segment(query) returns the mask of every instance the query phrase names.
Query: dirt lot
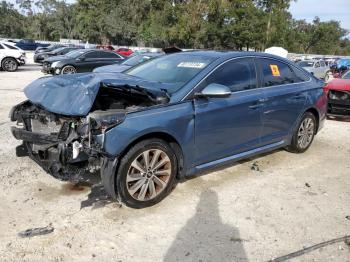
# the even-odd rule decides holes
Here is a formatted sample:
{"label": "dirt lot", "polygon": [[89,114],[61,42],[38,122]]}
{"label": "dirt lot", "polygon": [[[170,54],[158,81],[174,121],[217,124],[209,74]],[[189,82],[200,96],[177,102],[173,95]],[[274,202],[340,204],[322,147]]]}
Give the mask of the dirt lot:
{"label": "dirt lot", "polygon": [[[86,186],[76,186],[56,180],[45,173],[28,158],[16,158],[14,150],[18,142],[11,136],[8,115],[10,107],[24,99],[23,88],[31,81],[41,76],[38,66],[28,65],[13,73],[0,72],[0,195],[0,261],[248,261],[267,261],[319,243],[350,234],[350,121],[327,121],[326,126],[316,138],[311,148],[304,154],[297,155],[281,150],[194,178],[178,185],[170,196],[155,207],[142,210],[133,210],[107,200],[100,185]],[[298,257],[293,261],[350,261],[350,247],[343,242],[339,242]],[[54,228],[54,233],[28,238],[19,238],[18,233],[29,228],[43,227],[51,224]],[[260,171],[250,169],[255,161],[259,167]]]}

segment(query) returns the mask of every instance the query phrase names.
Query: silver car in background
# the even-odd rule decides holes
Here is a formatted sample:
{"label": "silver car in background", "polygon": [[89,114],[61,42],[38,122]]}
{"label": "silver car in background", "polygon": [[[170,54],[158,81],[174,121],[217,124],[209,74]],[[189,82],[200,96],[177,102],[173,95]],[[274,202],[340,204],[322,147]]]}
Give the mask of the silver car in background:
{"label": "silver car in background", "polygon": [[327,66],[324,60],[305,60],[297,63],[298,65],[302,67],[306,70],[312,74],[316,77],[320,79],[326,79],[328,74],[329,74],[330,70],[329,66]]}

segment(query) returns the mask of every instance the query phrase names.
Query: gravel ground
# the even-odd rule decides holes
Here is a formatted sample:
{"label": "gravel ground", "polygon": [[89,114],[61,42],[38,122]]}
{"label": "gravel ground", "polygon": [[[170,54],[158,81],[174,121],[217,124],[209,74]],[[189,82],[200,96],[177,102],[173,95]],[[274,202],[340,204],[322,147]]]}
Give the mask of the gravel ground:
{"label": "gravel ground", "polygon": [[[267,261],[322,242],[345,236],[350,234],[350,122],[329,120],[308,151],[303,154],[293,154],[281,150],[199,176],[178,185],[170,196],[154,207],[141,210],[134,210],[110,201],[95,178],[93,186],[74,185],[56,180],[48,175],[28,158],[16,158],[14,149],[18,142],[11,135],[8,114],[11,107],[25,98],[22,90],[28,83],[42,75],[38,66],[30,64],[13,73],[0,72],[0,195],[0,249],[0,261]],[[350,261],[350,246],[343,242],[338,242],[297,257],[292,261]],[[26,238],[19,237],[18,233],[29,228],[44,227],[50,225],[55,229],[50,234]],[[251,169],[254,163],[260,170]]]}

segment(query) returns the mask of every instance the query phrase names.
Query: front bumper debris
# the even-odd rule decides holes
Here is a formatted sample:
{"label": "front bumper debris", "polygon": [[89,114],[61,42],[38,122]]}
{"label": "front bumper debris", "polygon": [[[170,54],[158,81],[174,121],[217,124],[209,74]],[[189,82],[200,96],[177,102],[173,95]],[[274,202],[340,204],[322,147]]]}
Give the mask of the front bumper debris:
{"label": "front bumper debris", "polygon": [[28,156],[44,169],[48,173],[54,177],[63,180],[78,181],[83,174],[89,172],[93,171],[98,168],[101,154],[89,146],[92,144],[86,132],[87,128],[85,122],[81,118],[66,117],[47,112],[27,101],[16,106],[11,110],[10,115],[11,120],[16,122],[22,127],[11,127],[11,132],[16,139],[23,141],[23,144],[16,148],[17,157]]}

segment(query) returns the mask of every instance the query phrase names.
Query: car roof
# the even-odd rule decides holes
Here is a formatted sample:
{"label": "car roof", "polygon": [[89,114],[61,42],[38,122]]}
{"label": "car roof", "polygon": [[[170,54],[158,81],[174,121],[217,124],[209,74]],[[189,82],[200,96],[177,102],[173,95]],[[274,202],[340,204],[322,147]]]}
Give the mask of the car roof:
{"label": "car roof", "polygon": [[277,59],[291,63],[291,61],[282,57],[274,55],[267,53],[260,52],[246,51],[227,51],[205,50],[195,50],[193,51],[186,51],[174,53],[168,55],[189,55],[206,57],[214,59],[229,59],[233,58],[246,57],[250,56],[255,57],[272,58]]}

